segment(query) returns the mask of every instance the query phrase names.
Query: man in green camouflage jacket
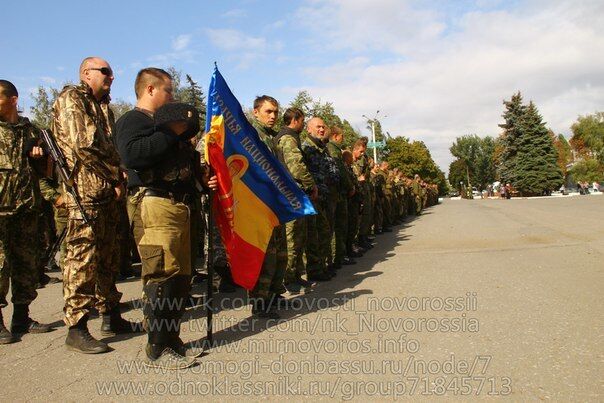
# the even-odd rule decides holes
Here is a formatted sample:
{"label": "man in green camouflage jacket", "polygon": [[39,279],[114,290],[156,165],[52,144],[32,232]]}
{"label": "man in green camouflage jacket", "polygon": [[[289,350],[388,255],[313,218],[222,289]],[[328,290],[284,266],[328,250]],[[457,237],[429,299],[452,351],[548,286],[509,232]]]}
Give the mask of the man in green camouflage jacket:
{"label": "man in green camouflage jacket", "polygon": [[[274,308],[280,305],[284,298],[282,294],[287,291],[283,284],[288,261],[287,246],[287,240],[284,225],[278,225],[274,229],[266,251],[259,278],[255,287],[249,294],[252,304],[252,313],[257,316],[267,318],[280,318]],[[278,155],[273,141],[277,134],[273,128],[277,122],[279,106],[277,100],[266,95],[255,98],[253,111],[254,117],[252,123],[260,138],[274,155]]]}
{"label": "man in green camouflage jacket", "polygon": [[38,144],[38,130],[25,118],[17,115],[18,91],[10,81],[0,80],[0,309],[8,305],[6,298],[10,285],[12,289],[13,314],[10,333],[5,327],[0,313],[0,344],[7,344],[17,340],[14,335],[28,332],[35,333],[48,332],[50,328],[29,318],[29,305],[37,297],[36,286],[38,279],[38,262],[39,250],[25,246],[38,239],[37,232],[38,209],[40,196],[37,177],[33,167],[33,158],[41,158],[43,153]]}
{"label": "man in green camouflage jacket", "polygon": [[[278,157],[298,184],[310,197],[313,201],[317,199],[318,190],[305,162],[301,147],[300,135],[304,126],[304,114],[299,108],[288,108],[283,115],[283,126],[275,139]],[[286,223],[287,244],[288,262],[285,283],[289,291],[297,291],[301,287],[309,287],[313,284],[301,277],[306,273],[303,257],[307,238],[307,221],[306,216]]]}
{"label": "man in green camouflage jacket", "polygon": [[334,226],[332,231],[334,234],[332,245],[333,255],[333,267],[337,269],[341,268],[343,264],[349,264],[356,263],[346,257],[346,241],[348,230],[348,199],[354,195],[354,188],[343,159],[341,146],[342,147],[344,136],[342,130],[338,127],[332,127],[330,134],[330,138],[326,147],[330,155],[335,162],[338,170],[340,179],[336,187],[335,213]]}

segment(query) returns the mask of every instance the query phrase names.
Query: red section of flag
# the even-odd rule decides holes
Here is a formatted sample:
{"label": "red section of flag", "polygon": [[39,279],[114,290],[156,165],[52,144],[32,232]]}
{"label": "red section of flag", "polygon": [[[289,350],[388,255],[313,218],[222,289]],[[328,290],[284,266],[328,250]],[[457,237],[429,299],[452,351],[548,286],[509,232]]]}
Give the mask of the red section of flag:
{"label": "red section of flag", "polygon": [[234,210],[233,212],[234,202],[232,188],[232,182],[222,148],[216,143],[212,142],[208,142],[207,147],[208,151],[209,163],[213,169],[217,178],[218,188],[214,193],[213,204],[215,216],[214,218],[218,226],[225,245],[230,242],[233,236],[234,218]]}
{"label": "red section of flag", "polygon": [[264,259],[265,252],[247,242],[234,232],[234,201],[232,187],[232,181],[222,148],[215,141],[206,143],[209,162],[212,167],[217,178],[218,188],[213,195],[213,206],[214,218],[227,253],[232,277],[234,282],[248,290],[252,290],[256,285]]}
{"label": "red section of flag", "polygon": [[229,259],[231,267],[231,273],[234,282],[248,290],[252,290],[256,285],[265,256],[265,252],[247,242],[234,233],[229,253]]}

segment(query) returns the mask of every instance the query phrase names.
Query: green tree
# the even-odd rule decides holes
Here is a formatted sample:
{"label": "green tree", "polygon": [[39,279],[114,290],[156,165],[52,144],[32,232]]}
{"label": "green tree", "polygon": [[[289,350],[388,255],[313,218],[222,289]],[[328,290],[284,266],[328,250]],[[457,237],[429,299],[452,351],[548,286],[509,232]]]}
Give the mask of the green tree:
{"label": "green tree", "polygon": [[499,164],[498,168],[501,181],[507,183],[514,183],[516,179],[514,175],[520,139],[523,132],[523,121],[526,110],[526,106],[523,104],[522,95],[518,92],[512,96],[511,101],[503,101],[506,109],[502,116],[505,122],[499,125],[504,131],[501,136],[500,140],[502,147],[499,156]]}
{"label": "green tree", "polygon": [[186,80],[188,85],[184,91],[183,98],[184,102],[189,104],[195,107],[200,113],[200,126],[202,129],[202,131],[205,126],[206,114],[206,103],[204,94],[203,89],[199,86],[197,82],[192,79],[190,75],[186,74]]}
{"label": "green tree", "polygon": [[175,67],[171,66],[166,69],[172,78],[173,92],[173,96],[176,101],[181,102],[186,102],[187,98],[187,87],[182,85],[182,72],[178,70]]}
{"label": "green tree", "polygon": [[451,186],[456,189],[461,193],[461,183],[467,184],[467,166],[464,160],[457,159],[450,163],[449,170],[448,180]]}
{"label": "green tree", "polygon": [[56,98],[60,92],[60,90],[50,87],[48,89],[42,86],[38,86],[36,92],[32,94],[33,106],[30,107],[31,119],[35,125],[41,128],[49,129],[52,118],[52,106]]}
{"label": "green tree", "polygon": [[408,138],[402,137],[396,137],[386,141],[389,152],[385,160],[389,162],[391,168],[398,168],[406,177],[412,177],[418,173],[426,182],[438,184],[440,194],[445,194],[448,188],[444,174],[438,167],[433,160],[428,149],[422,141],[416,141],[410,142]]}
{"label": "green tree", "polygon": [[579,116],[578,120],[571,127],[573,134],[571,138],[570,143],[579,156],[586,158],[593,157],[604,165],[604,112],[596,112],[595,114],[584,116]]}
{"label": "green tree", "polygon": [[450,148],[450,153],[464,164],[458,164],[454,167],[458,169],[463,165],[465,168],[464,183],[468,186],[468,182],[480,189],[485,189],[488,184],[492,183],[495,179],[495,165],[494,161],[495,141],[492,137],[481,138],[474,134],[458,137]]}
{"label": "green tree", "polygon": [[514,180],[511,184],[525,196],[539,195],[546,191],[556,189],[562,185],[563,181],[562,173],[557,164],[558,156],[552,139],[535,104],[531,101],[526,109],[522,122],[522,133],[518,140],[518,146],[513,174]]}
{"label": "green tree", "polygon": [[[346,147],[349,147],[361,136],[351,125],[347,120],[343,119],[338,115],[336,113],[332,103],[328,102],[315,101],[311,95],[307,91],[303,90],[298,93],[294,99],[290,102],[289,107],[296,107],[303,111],[307,119],[311,117],[318,117],[322,118],[327,126],[338,126],[343,130],[344,138],[344,143]],[[302,133],[303,138],[307,133]]]}
{"label": "green tree", "polygon": [[597,160],[593,158],[586,158],[588,159],[583,159],[575,163],[570,170],[569,174],[570,173],[575,181],[588,182],[599,182],[604,180],[604,168],[601,163]]}

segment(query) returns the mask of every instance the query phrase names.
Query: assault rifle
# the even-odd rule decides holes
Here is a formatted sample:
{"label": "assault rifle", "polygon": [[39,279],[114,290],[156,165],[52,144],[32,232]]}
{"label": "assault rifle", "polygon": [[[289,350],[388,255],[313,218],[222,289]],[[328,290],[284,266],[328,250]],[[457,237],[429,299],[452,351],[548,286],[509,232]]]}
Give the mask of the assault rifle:
{"label": "assault rifle", "polygon": [[41,131],[41,136],[46,146],[46,148],[55,165],[60,176],[60,180],[64,185],[67,191],[71,194],[80,212],[85,223],[90,225],[90,221],[81,203],[77,190],[74,186],[74,181],[69,169],[66,159],[62,151],[58,146],[51,132],[43,129]]}

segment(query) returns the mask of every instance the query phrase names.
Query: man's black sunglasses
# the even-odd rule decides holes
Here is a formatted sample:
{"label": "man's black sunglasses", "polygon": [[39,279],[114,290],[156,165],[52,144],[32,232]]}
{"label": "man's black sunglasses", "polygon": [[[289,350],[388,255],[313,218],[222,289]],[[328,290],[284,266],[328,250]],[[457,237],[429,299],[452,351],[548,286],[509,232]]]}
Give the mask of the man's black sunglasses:
{"label": "man's black sunglasses", "polygon": [[114,75],[111,69],[107,67],[102,67],[100,68],[88,68],[88,70],[95,70],[100,71],[103,75],[108,76]]}

